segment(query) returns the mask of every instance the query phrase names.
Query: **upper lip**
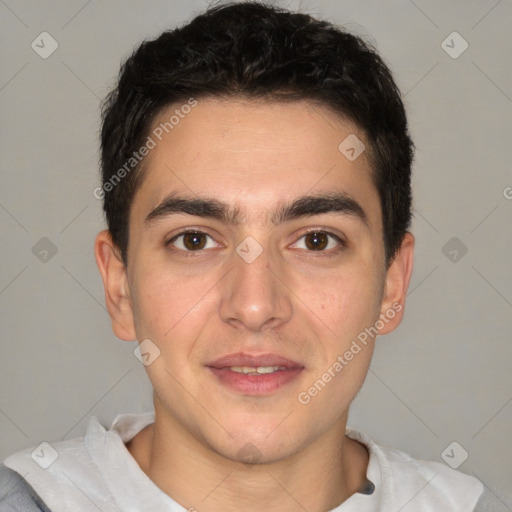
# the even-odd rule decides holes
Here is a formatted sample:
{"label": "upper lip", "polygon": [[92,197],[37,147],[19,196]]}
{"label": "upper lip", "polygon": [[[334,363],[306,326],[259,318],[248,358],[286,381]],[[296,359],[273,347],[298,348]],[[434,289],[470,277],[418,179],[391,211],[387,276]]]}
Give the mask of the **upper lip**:
{"label": "upper lip", "polygon": [[258,355],[242,353],[236,353],[232,354],[229,354],[207,364],[206,366],[217,368],[223,368],[237,366],[244,367],[251,367],[278,366],[285,367],[288,369],[294,369],[303,368],[303,365],[286,357],[276,354],[268,353]]}

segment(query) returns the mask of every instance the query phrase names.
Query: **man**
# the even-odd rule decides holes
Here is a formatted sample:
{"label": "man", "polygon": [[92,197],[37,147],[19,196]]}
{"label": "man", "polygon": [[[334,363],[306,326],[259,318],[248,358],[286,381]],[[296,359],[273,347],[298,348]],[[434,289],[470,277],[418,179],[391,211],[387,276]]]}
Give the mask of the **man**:
{"label": "man", "polygon": [[54,444],[58,457],[46,470],[34,463],[28,450],[6,459],[4,502],[16,510],[263,511],[473,511],[484,488],[481,483],[440,463],[417,461],[397,450],[377,446],[364,434],[347,428],[348,408],[362,385],[370,363],[376,336],[391,332],[401,322],[413,263],[414,238],[408,231],[411,214],[410,174],[413,151],[402,102],[390,72],[379,56],[360,39],[312,17],[250,2],[214,7],[185,26],[142,44],[123,66],[117,86],[105,102],[102,135],[102,186],[94,194],[103,198],[108,228],[97,236],[95,251],[115,335],[124,340],[140,340],[139,353],[154,389],[154,413],[118,416],[109,430],[92,418],[84,438]]}

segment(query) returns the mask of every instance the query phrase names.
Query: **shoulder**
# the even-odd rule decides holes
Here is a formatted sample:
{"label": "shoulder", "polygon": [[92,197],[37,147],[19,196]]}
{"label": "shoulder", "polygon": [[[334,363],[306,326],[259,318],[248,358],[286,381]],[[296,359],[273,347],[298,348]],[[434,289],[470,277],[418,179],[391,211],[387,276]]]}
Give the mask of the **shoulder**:
{"label": "shoulder", "polygon": [[[112,492],[112,485],[119,487],[118,479],[126,473],[126,467],[131,468],[132,472],[138,467],[126,448],[125,443],[152,419],[152,413],[119,415],[108,430],[95,417],[91,417],[84,436],[72,439],[50,443],[45,441],[34,447],[27,448],[9,456],[3,462],[5,469],[1,479],[6,481],[4,495],[13,487],[30,495],[30,488],[47,508],[0,508],[1,512],[24,510],[75,512],[79,510],[91,510],[91,503],[100,504],[102,512],[118,512],[119,508]],[[26,482],[20,482],[20,478]]]}
{"label": "shoulder", "polygon": [[0,463],[0,510],[7,512],[15,512],[19,511],[28,512],[50,512],[39,496],[21,475]]}
{"label": "shoulder", "polygon": [[[40,510],[46,511],[51,510],[88,510],[90,506],[90,499],[101,503],[108,494],[107,486],[103,479],[100,471],[92,458],[84,437],[51,443],[47,442],[41,443],[37,446],[24,449],[9,456],[4,460],[3,464],[9,473],[4,480],[13,482],[7,485],[32,496],[37,496],[41,502],[45,504],[46,508],[26,508],[27,511]],[[11,509],[17,511],[26,509],[22,507]],[[87,496],[81,489],[88,489]]]}
{"label": "shoulder", "polygon": [[426,512],[438,510],[453,512],[462,512],[473,511],[484,489],[483,484],[476,478],[453,469],[442,463],[433,461],[419,460],[395,448],[377,445],[366,435],[358,431],[348,430],[347,435],[365,444],[370,453],[370,460],[374,460],[374,466],[379,466],[381,485],[393,505],[404,511],[413,510],[417,512]]}
{"label": "shoulder", "polygon": [[475,512],[502,512],[504,509],[504,504],[502,500],[498,496],[493,493],[486,487],[484,492],[481,496],[474,511]]}

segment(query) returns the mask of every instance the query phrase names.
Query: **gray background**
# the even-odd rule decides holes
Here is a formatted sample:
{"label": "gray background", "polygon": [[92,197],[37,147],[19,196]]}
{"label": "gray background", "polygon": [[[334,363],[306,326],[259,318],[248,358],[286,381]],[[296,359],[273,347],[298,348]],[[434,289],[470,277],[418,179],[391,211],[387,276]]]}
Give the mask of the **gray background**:
{"label": "gray background", "polygon": [[[512,103],[512,4],[511,0],[460,1],[406,0],[386,1],[314,0],[278,3],[325,17],[374,42],[395,74],[405,98],[417,153],[414,171],[416,258],[405,319],[398,331],[380,339],[366,384],[354,403],[349,424],[370,434],[379,443],[394,446],[417,457],[442,461],[442,452],[453,440],[461,445],[449,454],[457,461],[467,450],[469,457],[458,469],[478,476],[500,501],[503,511],[512,510],[512,388],[511,365],[512,273],[510,269],[512,210],[511,137]],[[113,85],[120,63],[140,41],[184,21],[207,6],[205,0],[133,2],[89,0],[39,2],[0,0],[1,65],[0,74],[1,146],[0,230],[1,236],[0,302],[2,337],[0,364],[0,458],[25,447],[82,435],[91,414],[108,423],[119,413],[150,409],[151,391],[143,367],[133,355],[134,345],[114,338],[104,306],[102,283],[92,254],[95,235],[103,226],[101,204],[92,194],[98,183],[98,156],[99,102]],[[60,45],[48,59],[41,58],[30,46],[46,30]],[[457,58],[451,57],[441,43],[456,30],[470,46]],[[453,54],[462,48],[460,39],[447,39]],[[58,252],[40,253],[49,244],[40,238],[49,238]]]}

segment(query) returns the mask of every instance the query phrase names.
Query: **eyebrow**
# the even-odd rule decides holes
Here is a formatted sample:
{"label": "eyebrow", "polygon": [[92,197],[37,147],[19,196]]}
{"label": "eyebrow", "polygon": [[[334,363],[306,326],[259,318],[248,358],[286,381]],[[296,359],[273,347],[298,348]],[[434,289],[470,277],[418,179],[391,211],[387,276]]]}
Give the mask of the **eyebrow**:
{"label": "eyebrow", "polygon": [[[278,205],[276,209],[271,212],[270,220],[273,225],[278,225],[285,222],[301,218],[315,215],[335,212],[354,217],[364,223],[368,228],[368,219],[364,210],[358,202],[345,193],[329,193],[320,195],[308,195],[297,198],[291,203]],[[148,228],[159,220],[175,214],[184,214],[215,219],[231,225],[239,225],[242,221],[241,211],[239,207],[230,205],[213,198],[188,197],[172,194],[167,197],[147,215],[144,222],[145,228]]]}

